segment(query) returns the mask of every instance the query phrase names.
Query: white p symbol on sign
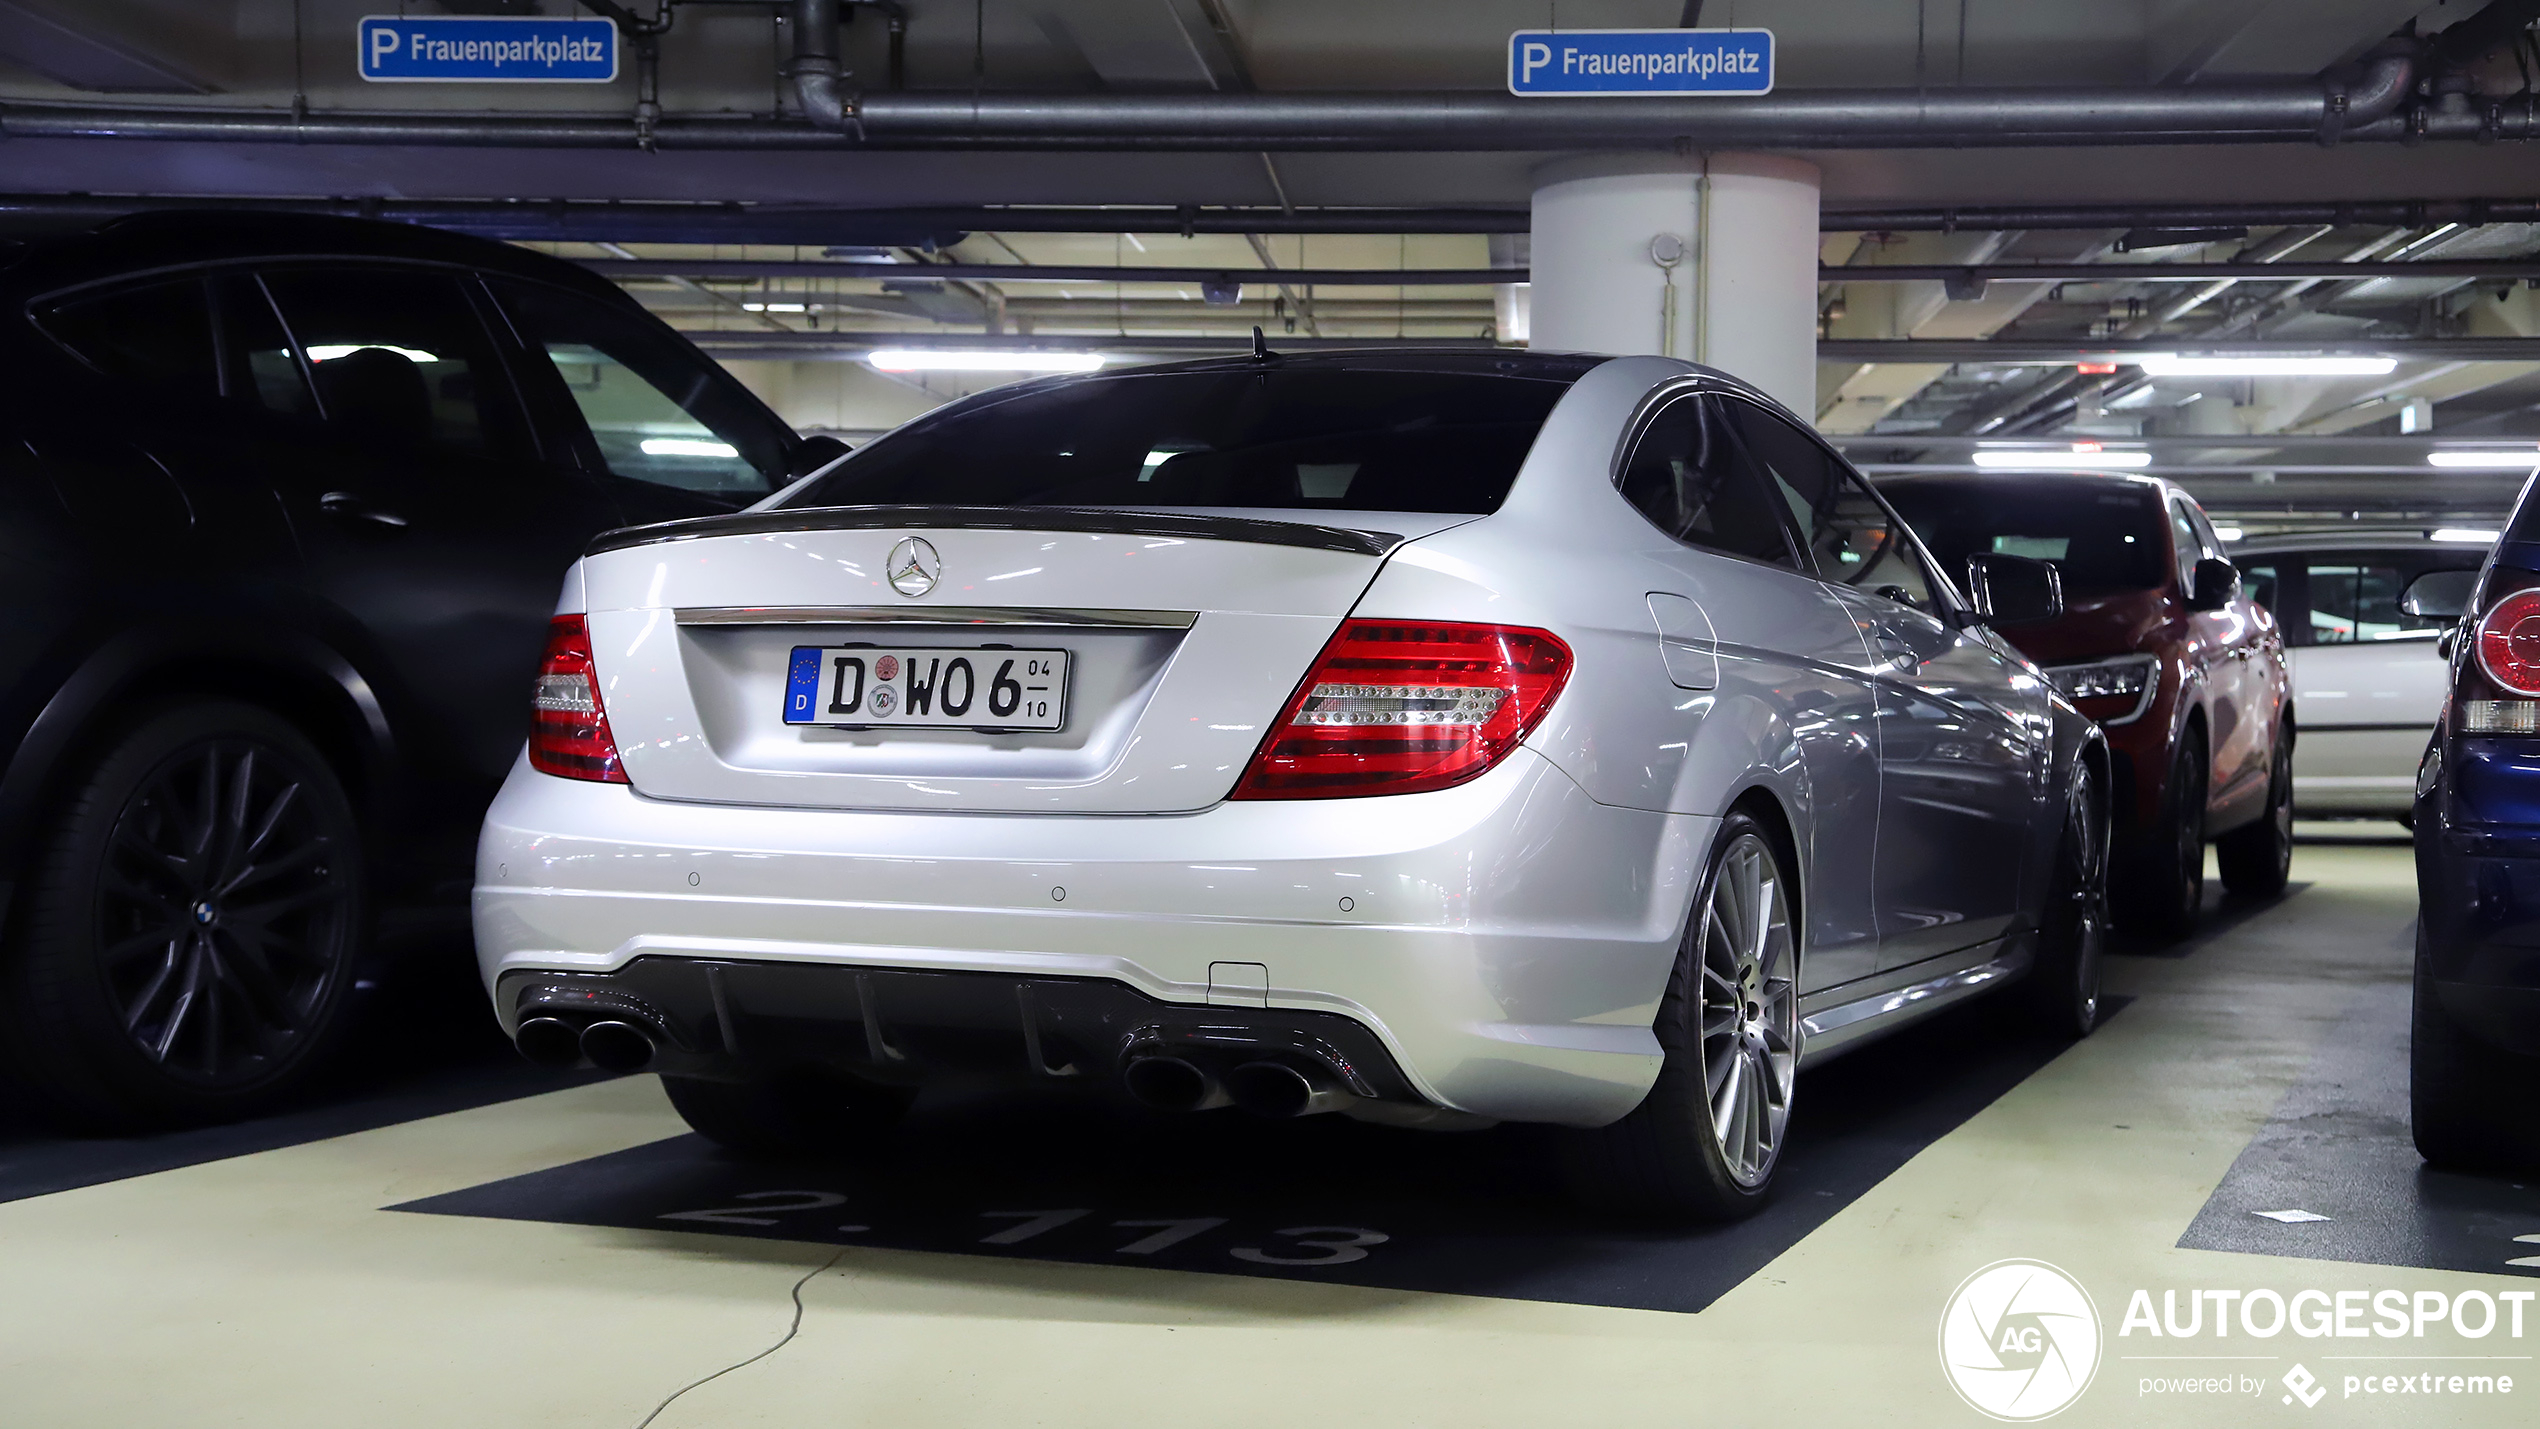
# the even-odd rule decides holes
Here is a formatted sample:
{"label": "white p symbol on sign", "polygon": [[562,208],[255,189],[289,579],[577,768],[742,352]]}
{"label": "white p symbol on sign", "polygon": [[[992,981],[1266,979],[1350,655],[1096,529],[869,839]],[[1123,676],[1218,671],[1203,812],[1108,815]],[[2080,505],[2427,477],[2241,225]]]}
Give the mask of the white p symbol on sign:
{"label": "white p symbol on sign", "polygon": [[401,42],[400,37],[391,26],[382,25],[374,29],[371,34],[370,57],[374,67],[387,56],[396,52]]}
{"label": "white p symbol on sign", "polygon": [[1533,69],[1548,65],[1552,57],[1548,44],[1537,42],[1525,42],[1521,48],[1521,82],[1530,82]]}

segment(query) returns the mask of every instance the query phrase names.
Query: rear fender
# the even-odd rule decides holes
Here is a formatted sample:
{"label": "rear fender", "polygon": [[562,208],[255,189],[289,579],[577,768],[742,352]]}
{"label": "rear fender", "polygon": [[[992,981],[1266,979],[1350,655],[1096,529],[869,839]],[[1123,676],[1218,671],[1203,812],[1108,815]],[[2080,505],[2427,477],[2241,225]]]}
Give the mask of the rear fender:
{"label": "rear fender", "polygon": [[370,682],[340,653],[305,633],[253,629],[251,625],[202,623],[134,629],[110,638],[85,657],[33,719],[0,777],[0,863],[14,883],[63,787],[84,768],[96,745],[127,718],[122,702],[137,691],[224,694],[271,708],[300,726],[334,761],[367,825],[385,828],[393,818],[396,740]]}

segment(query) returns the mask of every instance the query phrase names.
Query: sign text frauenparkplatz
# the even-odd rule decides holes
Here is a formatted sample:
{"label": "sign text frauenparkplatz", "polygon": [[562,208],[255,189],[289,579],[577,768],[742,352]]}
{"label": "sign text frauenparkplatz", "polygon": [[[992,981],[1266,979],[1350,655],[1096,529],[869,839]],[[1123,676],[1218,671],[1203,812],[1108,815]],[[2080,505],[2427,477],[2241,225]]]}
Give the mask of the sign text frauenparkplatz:
{"label": "sign text frauenparkplatz", "polygon": [[1769,93],[1773,84],[1774,52],[1772,32],[1762,29],[1518,31],[1510,37],[1508,84],[1512,93],[1521,96],[1754,96]]}
{"label": "sign text frauenparkplatz", "polygon": [[376,82],[608,83],[616,78],[618,61],[617,33],[613,21],[600,18],[440,16],[369,16],[360,20],[357,36],[361,77]]}

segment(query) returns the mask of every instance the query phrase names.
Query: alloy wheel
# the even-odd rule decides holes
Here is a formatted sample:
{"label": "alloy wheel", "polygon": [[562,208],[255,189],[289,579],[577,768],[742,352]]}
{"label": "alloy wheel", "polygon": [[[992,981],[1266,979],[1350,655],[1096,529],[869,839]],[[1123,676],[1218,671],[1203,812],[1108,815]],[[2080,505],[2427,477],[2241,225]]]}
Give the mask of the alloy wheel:
{"label": "alloy wheel", "polygon": [[1783,1143],[1796,1069],[1798,1032],[1793,939],[1779,863],[1767,841],[1749,832],[1740,836],[1722,854],[1703,913],[1701,944],[1702,988],[1700,1034],[1709,1125],[1727,1170],[1740,1186],[1753,1187],[1768,1179]]}
{"label": "alloy wheel", "polygon": [[211,1089],[253,1084],[286,1062],[308,1038],[345,969],[357,888],[293,762],[258,741],[226,737],[185,747],[157,766],[123,806],[109,841],[95,903],[97,963],[124,1031],[143,1057],[172,1079]]}
{"label": "alloy wheel", "polygon": [[2085,1030],[2095,1025],[2098,1012],[2102,952],[2109,920],[2107,820],[2091,790],[2096,780],[2085,779],[2078,786],[2068,813],[2068,844],[2078,865],[2072,870],[2076,948],[2076,980],[2081,992],[2078,1022]]}

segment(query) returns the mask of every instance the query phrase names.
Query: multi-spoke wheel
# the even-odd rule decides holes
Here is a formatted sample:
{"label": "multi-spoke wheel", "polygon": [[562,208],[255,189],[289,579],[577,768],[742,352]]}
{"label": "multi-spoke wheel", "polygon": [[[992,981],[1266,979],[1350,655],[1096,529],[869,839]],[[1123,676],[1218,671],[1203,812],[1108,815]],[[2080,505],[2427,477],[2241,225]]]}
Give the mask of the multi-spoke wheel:
{"label": "multi-spoke wheel", "polygon": [[1768,844],[1756,833],[1743,833],[1722,852],[1702,916],[1700,1043],[1709,1125],[1730,1175],[1742,1186],[1759,1186],[1770,1176],[1782,1144],[1796,1068],[1797,1002],[1787,900],[1778,864]]}
{"label": "multi-spoke wheel", "polygon": [[2034,965],[2020,992],[2048,1033],[2072,1039],[2088,1035],[2099,1021],[2103,945],[2108,918],[2108,812],[2098,773],[2086,762],[2075,765],[2071,778],[2052,879],[2043,905]]}
{"label": "multi-spoke wheel", "polygon": [[2217,839],[2217,865],[2227,892],[2247,897],[2276,897],[2287,888],[2293,848],[2293,757],[2295,732],[2287,715],[2271,753],[2268,801],[2265,814],[2258,820]]}
{"label": "multi-spoke wheel", "polygon": [[358,829],[340,784],[319,752],[286,722],[250,705],[205,701],[153,718],[117,742],[69,798],[30,894],[25,939],[8,960],[0,1005],[19,1061],[60,1118],[99,1127],[217,1118],[249,1111],[314,1062],[340,1024],[364,907]]}
{"label": "multi-spoke wheel", "polygon": [[1750,1213],[1763,1203],[1787,1133],[1799,1048],[1797,981],[1799,950],[1793,888],[1785,873],[1785,854],[1771,832],[1742,812],[1723,821],[1654,1029],[1666,1054],[1658,1079],[1641,1105],[1618,1123],[1571,1137],[1567,1165],[1575,1195],[1594,1205],[1626,1212],[1725,1219]]}

